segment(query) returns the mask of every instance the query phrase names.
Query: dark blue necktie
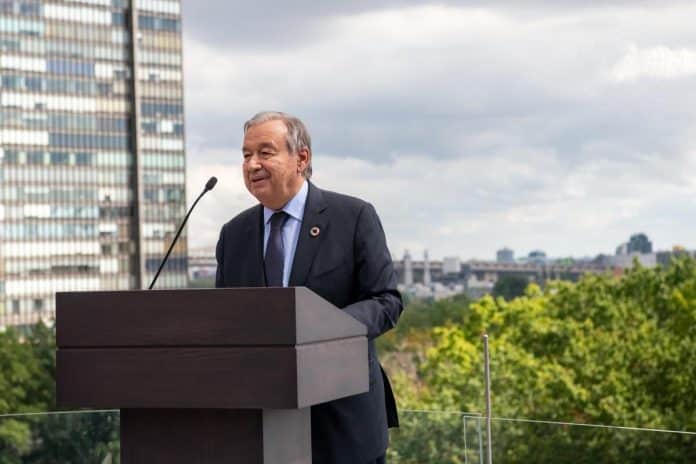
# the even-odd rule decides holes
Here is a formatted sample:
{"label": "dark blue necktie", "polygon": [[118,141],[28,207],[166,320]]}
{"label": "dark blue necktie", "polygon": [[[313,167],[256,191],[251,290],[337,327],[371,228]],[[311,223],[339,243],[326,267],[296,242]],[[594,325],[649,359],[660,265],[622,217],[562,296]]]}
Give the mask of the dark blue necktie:
{"label": "dark blue necktie", "polygon": [[283,211],[274,213],[271,217],[270,222],[271,229],[266,249],[264,261],[267,286],[272,287],[283,287],[284,255],[285,257],[282,235],[282,228],[289,216]]}

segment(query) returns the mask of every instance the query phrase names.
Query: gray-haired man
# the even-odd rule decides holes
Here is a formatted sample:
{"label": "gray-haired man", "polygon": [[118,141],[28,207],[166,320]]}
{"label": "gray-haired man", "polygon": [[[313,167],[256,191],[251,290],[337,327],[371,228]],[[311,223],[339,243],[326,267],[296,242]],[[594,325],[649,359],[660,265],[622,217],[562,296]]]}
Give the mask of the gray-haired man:
{"label": "gray-haired man", "polygon": [[374,339],[396,325],[402,310],[401,296],[396,289],[396,279],[382,226],[373,206],[359,199],[319,189],[311,183],[311,140],[305,125],[297,118],[281,112],[263,112],[256,115],[244,124],[243,175],[247,189],[261,203],[240,214],[223,226],[216,250],[218,264],[216,287],[287,286],[306,286],[368,327],[370,392],[314,406],[311,411],[313,456],[314,464],[354,464],[383,463],[388,441],[388,426],[397,426],[396,406],[388,380],[378,361]]}

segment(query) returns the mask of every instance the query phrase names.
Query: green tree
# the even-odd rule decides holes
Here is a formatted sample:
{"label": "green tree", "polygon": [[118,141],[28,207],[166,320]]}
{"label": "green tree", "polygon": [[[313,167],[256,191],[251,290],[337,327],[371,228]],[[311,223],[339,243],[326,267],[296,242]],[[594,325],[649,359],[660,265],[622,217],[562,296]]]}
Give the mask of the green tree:
{"label": "green tree", "polygon": [[87,463],[101,463],[106,456],[119,460],[118,413],[43,414],[31,415],[23,413],[43,413],[56,410],[55,397],[55,338],[53,329],[41,323],[34,326],[25,335],[11,329],[0,335],[0,414],[12,414],[0,419],[0,464]]}
{"label": "green tree", "polygon": [[[417,364],[410,375],[394,376],[399,400],[405,408],[479,411],[483,409],[482,361],[480,335],[484,330],[490,335],[494,412],[496,416],[696,431],[696,365],[693,361],[696,350],[696,261],[682,258],[667,268],[647,269],[637,266],[618,279],[609,275],[587,275],[577,283],[552,282],[543,290],[532,283],[521,297],[507,301],[503,298],[485,297],[458,312],[463,318],[432,328],[413,331],[396,345],[411,350],[411,359]],[[495,458],[503,462],[696,462],[696,439],[692,436],[642,433],[497,421],[494,425]],[[420,462],[456,462],[464,453],[437,445],[448,435],[434,426],[431,434],[425,426],[419,432],[420,443],[408,439],[408,433],[400,431],[392,454],[400,459],[395,462],[409,462],[403,447],[420,454]],[[427,341],[420,351],[410,338]]]}
{"label": "green tree", "polygon": [[[37,326],[36,334],[23,339],[17,331],[10,329],[0,334],[0,406],[0,414],[23,413],[48,410],[53,405],[53,362],[47,357],[52,356],[54,343],[45,326]],[[21,455],[31,448],[31,427],[27,421],[17,417],[0,418],[0,464],[20,463]]]}
{"label": "green tree", "polygon": [[112,462],[118,462],[120,457],[119,436],[119,414],[115,412],[94,412],[84,413],[53,414],[31,418],[33,441],[32,447],[22,457],[22,464],[64,463],[68,464],[93,463]]}
{"label": "green tree", "polygon": [[496,297],[502,297],[507,300],[519,297],[523,295],[525,290],[529,283],[529,279],[525,276],[512,274],[513,275],[504,275],[499,278],[494,285],[492,293]]}

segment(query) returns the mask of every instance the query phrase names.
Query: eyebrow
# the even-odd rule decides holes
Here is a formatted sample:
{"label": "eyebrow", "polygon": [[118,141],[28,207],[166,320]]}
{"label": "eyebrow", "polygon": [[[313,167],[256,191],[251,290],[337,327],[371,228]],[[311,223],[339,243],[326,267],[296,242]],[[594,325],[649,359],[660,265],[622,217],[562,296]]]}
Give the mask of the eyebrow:
{"label": "eyebrow", "polygon": [[[259,145],[258,149],[260,150],[266,148],[270,148],[274,150],[278,150],[274,143],[270,142],[261,142]],[[247,146],[243,146],[242,149],[243,153],[245,151],[251,151]]]}

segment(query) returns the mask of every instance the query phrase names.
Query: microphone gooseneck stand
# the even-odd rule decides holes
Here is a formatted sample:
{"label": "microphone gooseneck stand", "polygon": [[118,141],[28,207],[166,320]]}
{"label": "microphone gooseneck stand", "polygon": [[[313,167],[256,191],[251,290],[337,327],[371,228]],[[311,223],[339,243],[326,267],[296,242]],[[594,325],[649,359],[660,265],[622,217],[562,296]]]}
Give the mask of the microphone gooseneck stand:
{"label": "microphone gooseneck stand", "polygon": [[184,219],[179,227],[175,236],[169,248],[156,273],[151,283],[148,288],[148,291],[152,289],[169,257],[171,252],[179,237],[187,221],[193,210],[201,198],[209,191],[213,189],[217,182],[217,177],[211,177],[206,184],[204,189],[194,202],[184,218]]}

